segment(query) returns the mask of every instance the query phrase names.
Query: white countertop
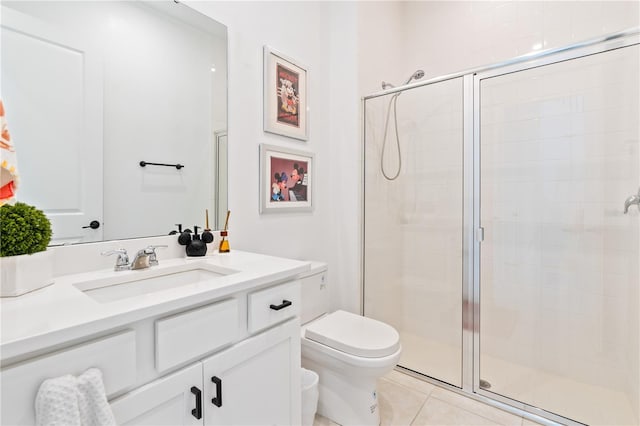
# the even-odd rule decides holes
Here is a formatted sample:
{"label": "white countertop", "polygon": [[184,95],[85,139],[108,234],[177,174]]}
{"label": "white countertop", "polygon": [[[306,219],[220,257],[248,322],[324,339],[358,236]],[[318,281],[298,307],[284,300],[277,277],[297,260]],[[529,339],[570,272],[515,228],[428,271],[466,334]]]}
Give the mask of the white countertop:
{"label": "white countertop", "polygon": [[[273,282],[292,278],[310,269],[311,263],[233,250],[226,254],[216,254],[199,258],[179,258],[160,260],[160,265],[143,270],[114,272],[112,268],[76,274],[59,276],[52,285],[18,297],[0,299],[0,357],[4,361],[90,335],[95,334],[156,315],[200,304]],[[167,272],[191,269],[201,265],[203,269],[216,268],[237,271],[233,273],[213,279],[102,303],[95,300],[78,288],[88,281],[102,281],[119,280],[130,276],[139,279],[160,275]]]}

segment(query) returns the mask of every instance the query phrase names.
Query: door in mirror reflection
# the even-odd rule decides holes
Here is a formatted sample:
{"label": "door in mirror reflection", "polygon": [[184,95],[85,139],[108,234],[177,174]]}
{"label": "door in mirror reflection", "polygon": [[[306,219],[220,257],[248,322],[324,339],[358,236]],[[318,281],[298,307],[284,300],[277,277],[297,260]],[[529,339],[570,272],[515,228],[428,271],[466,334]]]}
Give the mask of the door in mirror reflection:
{"label": "door in mirror reflection", "polygon": [[103,239],[102,147],[102,63],[100,54],[79,35],[2,6],[2,93],[9,125],[15,145],[20,175],[20,187],[17,193],[17,199],[43,210],[53,224],[52,244],[98,241]]}

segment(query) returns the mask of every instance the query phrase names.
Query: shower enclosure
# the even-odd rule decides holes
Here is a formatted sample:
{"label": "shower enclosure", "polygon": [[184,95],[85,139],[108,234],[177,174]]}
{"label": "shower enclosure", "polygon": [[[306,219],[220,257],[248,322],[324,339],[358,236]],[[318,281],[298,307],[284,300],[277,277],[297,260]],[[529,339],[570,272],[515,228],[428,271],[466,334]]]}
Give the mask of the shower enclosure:
{"label": "shower enclosure", "polygon": [[[399,331],[404,350],[399,367],[479,399],[566,424],[639,425],[640,399],[640,209],[633,203],[640,186],[640,36],[635,29],[609,37],[488,67],[391,89],[364,98],[364,175],[363,314],[390,323]],[[382,151],[387,113],[395,94],[399,144],[395,145],[395,128],[388,125],[384,155]],[[380,170],[400,170],[397,180],[386,180]],[[631,206],[624,214],[625,199]]]}

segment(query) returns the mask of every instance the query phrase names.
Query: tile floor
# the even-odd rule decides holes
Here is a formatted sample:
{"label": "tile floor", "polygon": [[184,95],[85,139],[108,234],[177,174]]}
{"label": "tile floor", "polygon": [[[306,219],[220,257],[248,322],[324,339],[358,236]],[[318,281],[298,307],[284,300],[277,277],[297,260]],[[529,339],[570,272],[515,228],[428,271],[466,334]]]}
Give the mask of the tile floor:
{"label": "tile floor", "polygon": [[[526,419],[503,411],[466,397],[393,370],[378,381],[378,394],[382,426],[415,425],[425,426],[436,425],[467,426],[478,425],[530,426],[539,424]],[[324,417],[317,415],[314,422],[314,426],[335,426],[335,423]]]}

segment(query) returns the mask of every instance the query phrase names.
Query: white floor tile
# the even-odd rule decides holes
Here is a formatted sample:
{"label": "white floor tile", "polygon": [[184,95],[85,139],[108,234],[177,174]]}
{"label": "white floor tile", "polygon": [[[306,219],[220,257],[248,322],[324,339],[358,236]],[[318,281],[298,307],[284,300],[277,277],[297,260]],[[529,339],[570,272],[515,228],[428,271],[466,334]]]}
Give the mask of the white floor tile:
{"label": "white floor tile", "polygon": [[402,385],[411,389],[422,393],[428,395],[437,387],[430,383],[413,377],[407,374],[394,370],[384,376],[384,378],[388,380]]}
{"label": "white floor tile", "polygon": [[[515,426],[535,426],[537,423],[498,409],[459,394],[431,384],[398,371],[392,371],[379,380],[377,386],[379,407],[381,416],[381,426],[400,426],[404,425],[429,426],[435,425],[442,426],[476,426],[492,425]],[[313,426],[339,426],[338,424],[320,415],[316,415]]]}
{"label": "white floor tile", "polygon": [[339,426],[338,424],[325,417],[318,414],[316,414],[314,421],[313,426]]}
{"label": "white floor tile", "polygon": [[378,401],[382,426],[393,425],[391,426],[410,425],[428,397],[427,395],[410,389],[397,383],[382,378],[378,382],[377,390],[378,394]]}
{"label": "white floor tile", "polygon": [[522,418],[483,403],[453,392],[438,387],[431,393],[431,397],[444,401],[459,408],[478,415],[491,420],[498,424],[508,426],[520,426],[522,423]]}
{"label": "white floor tile", "polygon": [[448,425],[457,426],[477,426],[494,426],[497,424],[493,421],[462,409],[456,406],[443,401],[436,398],[430,397],[424,405],[412,424],[418,426],[429,426],[433,425],[442,426]]}

